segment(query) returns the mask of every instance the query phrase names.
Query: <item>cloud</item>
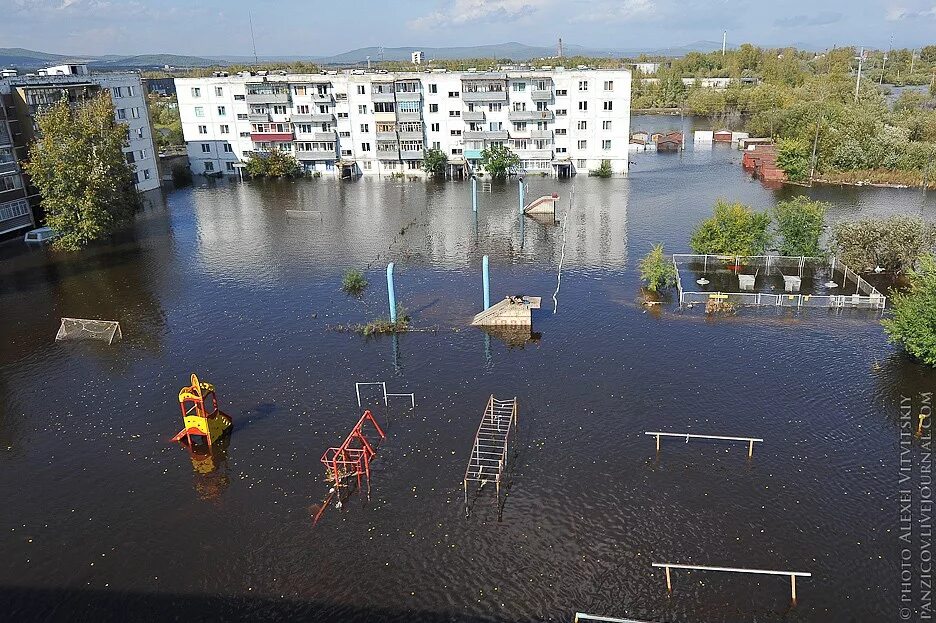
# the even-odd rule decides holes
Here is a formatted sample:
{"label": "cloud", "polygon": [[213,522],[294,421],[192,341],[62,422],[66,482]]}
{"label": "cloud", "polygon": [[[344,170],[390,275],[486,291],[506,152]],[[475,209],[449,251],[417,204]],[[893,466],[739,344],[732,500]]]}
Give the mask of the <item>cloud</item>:
{"label": "cloud", "polygon": [[554,3],[555,0],[456,0],[452,3],[446,2],[444,7],[408,22],[411,28],[422,29],[462,25],[471,22],[514,21],[522,17],[533,14]]}
{"label": "cloud", "polygon": [[936,4],[927,8],[923,7],[917,9],[913,9],[905,7],[892,7],[887,10],[885,16],[885,20],[893,22],[920,19],[931,19],[936,18]]}
{"label": "cloud", "polygon": [[839,21],[843,18],[842,13],[828,12],[824,12],[811,15],[807,15],[803,14],[774,20],[774,26],[785,28],[795,28],[830,25]]}
{"label": "cloud", "polygon": [[656,12],[656,3],[652,0],[606,0],[604,1],[591,1],[582,7],[582,11],[577,11],[571,21],[578,22],[619,22],[628,21],[649,16]]}

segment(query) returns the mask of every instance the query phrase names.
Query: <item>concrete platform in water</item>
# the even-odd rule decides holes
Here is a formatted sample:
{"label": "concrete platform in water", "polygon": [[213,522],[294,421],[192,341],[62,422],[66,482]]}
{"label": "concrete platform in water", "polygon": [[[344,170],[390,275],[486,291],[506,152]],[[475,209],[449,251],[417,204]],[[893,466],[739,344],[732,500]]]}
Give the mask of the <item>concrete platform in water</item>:
{"label": "concrete platform in water", "polygon": [[509,296],[476,315],[470,326],[492,326],[496,327],[511,326],[532,326],[532,309],[540,309],[541,297],[521,296]]}

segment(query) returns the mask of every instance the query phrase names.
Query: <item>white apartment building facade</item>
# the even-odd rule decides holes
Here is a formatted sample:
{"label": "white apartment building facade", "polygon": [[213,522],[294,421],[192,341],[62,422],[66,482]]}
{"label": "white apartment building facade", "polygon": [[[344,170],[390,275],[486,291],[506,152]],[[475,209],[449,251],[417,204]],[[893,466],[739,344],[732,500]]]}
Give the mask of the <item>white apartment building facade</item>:
{"label": "white apartment building facade", "polygon": [[158,160],[146,100],[146,95],[139,75],[135,73],[113,73],[91,74],[85,65],[64,65],[40,70],[37,75],[11,76],[0,79],[0,95],[9,103],[9,108],[18,120],[20,135],[16,137],[18,159],[25,159],[28,146],[36,136],[35,114],[42,106],[54,103],[65,97],[73,103],[102,91],[109,93],[115,109],[115,120],[127,126],[128,143],[124,150],[125,156],[134,169],[135,186],[139,193],[160,189],[160,177],[157,165]]}
{"label": "white apartment building facade", "polygon": [[449,72],[442,70],[397,73],[352,71],[311,74],[239,75],[175,79],[183,130],[194,174],[237,174],[238,165],[255,153],[276,149],[293,154],[307,171],[365,175],[422,174],[422,162],[426,149],[440,149],[448,156],[450,164],[477,168],[483,148],[505,144],[518,155],[525,172],[565,176],[595,168],[607,159],[616,174],[627,174],[630,121],[631,72],[627,70],[554,69],[514,69],[492,72]]}

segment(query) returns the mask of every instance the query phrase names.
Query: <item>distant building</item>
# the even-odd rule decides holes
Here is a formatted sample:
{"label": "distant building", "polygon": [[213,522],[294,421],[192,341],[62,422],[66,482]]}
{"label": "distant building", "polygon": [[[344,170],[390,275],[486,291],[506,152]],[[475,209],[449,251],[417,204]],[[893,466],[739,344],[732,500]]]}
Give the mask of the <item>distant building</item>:
{"label": "distant building", "polygon": [[732,78],[726,77],[714,77],[712,78],[682,78],[682,82],[687,86],[698,86],[702,88],[708,88],[718,90],[724,90],[728,88],[732,81]]}
{"label": "distant building", "polygon": [[[160,180],[150,120],[143,88],[139,75],[134,73],[91,74],[86,65],[61,65],[37,71],[37,75],[0,77],[0,101],[5,115],[0,120],[0,175],[9,178],[0,183],[0,205],[0,233],[3,233],[3,209],[10,200],[27,199],[32,212],[30,216],[32,221],[39,222],[40,210],[38,191],[28,183],[19,164],[27,159],[29,145],[35,140],[37,131],[35,115],[43,107],[64,99],[73,104],[103,91],[108,91],[114,104],[116,121],[127,125],[128,144],[124,151],[128,162],[133,165],[135,186],[139,193],[160,189]],[[24,190],[14,196],[9,190]],[[9,158],[12,153],[12,166]]]}
{"label": "distant building", "polygon": [[238,175],[238,164],[255,154],[278,150],[293,154],[305,170],[340,175],[423,175],[422,162],[426,149],[441,149],[451,162],[470,170],[479,166],[482,150],[495,145],[507,146],[519,156],[523,171],[561,176],[600,167],[602,160],[609,160],[615,173],[627,173],[630,120],[631,72],[626,70],[567,70],[559,67],[550,69],[503,69],[499,71],[367,72],[359,70],[313,74],[223,76],[175,79],[183,131],[194,173]]}
{"label": "distant building", "polygon": [[18,122],[15,116],[15,109],[12,105],[12,99],[0,95],[0,237],[8,237],[21,230],[34,228],[35,223],[34,216],[27,197],[27,190],[17,160],[13,137],[19,134]]}
{"label": "distant building", "polygon": [[171,96],[176,94],[174,78],[153,78],[151,79],[142,79],[143,85],[147,93],[156,94],[163,96]]}
{"label": "distant building", "polygon": [[657,73],[662,64],[657,62],[640,62],[633,65],[635,70],[645,75],[652,75]]}
{"label": "distant building", "polygon": [[424,61],[424,55],[423,51],[413,51],[411,54],[411,59],[413,64],[417,65],[421,65]]}

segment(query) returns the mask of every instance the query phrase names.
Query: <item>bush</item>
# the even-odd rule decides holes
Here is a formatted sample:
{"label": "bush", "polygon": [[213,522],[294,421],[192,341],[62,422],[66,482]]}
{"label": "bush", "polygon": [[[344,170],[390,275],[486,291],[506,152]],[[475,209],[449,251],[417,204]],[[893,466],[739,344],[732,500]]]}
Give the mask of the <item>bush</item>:
{"label": "bush", "polygon": [[730,204],[720,200],[715,205],[713,217],[703,221],[692,234],[689,244],[694,252],[700,254],[723,254],[743,256],[762,255],[770,243],[771,237],[768,230],[771,220],[770,214],[754,212],[750,207],[740,203]]}
{"label": "bush", "polygon": [[777,235],[779,240],[778,249],[781,255],[814,257],[821,256],[823,252],[820,246],[819,241],[825,226],[825,212],[828,204],[817,201],[811,201],[808,197],[800,195],[791,200],[779,202],[774,209],[774,217],[776,221]]}
{"label": "bush", "polygon": [[783,170],[789,180],[796,182],[805,181],[809,176],[811,156],[810,146],[805,141],[790,139],[779,141],[777,152],[776,165]]}
{"label": "bush", "polygon": [[603,178],[610,178],[613,174],[613,170],[611,165],[610,160],[602,160],[600,165],[598,169],[594,169],[589,171],[589,176],[593,176]]}
{"label": "bush", "polygon": [[447,163],[447,155],[441,149],[430,149],[426,151],[423,162],[423,168],[426,173],[437,176],[444,174]]}
{"label": "bush", "polygon": [[877,220],[867,219],[855,222],[844,222],[836,224],[832,229],[831,245],[836,256],[853,270],[860,272],[867,272],[879,266],[886,270],[899,273],[912,269],[922,255],[931,251],[936,243],[936,226],[926,223],[919,217],[896,215],[889,218]]}
{"label": "bush", "polygon": [[892,317],[882,320],[889,341],[902,347],[912,357],[929,366],[936,366],[936,258],[928,252],[919,258],[919,267],[909,273],[910,288],[905,292],[894,293],[891,297]]}
{"label": "bush", "polygon": [[245,170],[249,177],[268,177],[273,178],[296,177],[302,174],[302,169],[293,155],[275,149],[268,152],[254,153],[247,160]]}
{"label": "bush", "polygon": [[368,285],[368,283],[362,273],[354,269],[349,269],[344,275],[342,283],[342,290],[348,294],[353,295],[360,295]]}
{"label": "bush", "polygon": [[676,270],[672,261],[666,258],[662,244],[656,244],[646,256],[639,262],[640,279],[646,283],[646,288],[653,292],[668,288],[676,284]]}
{"label": "bush", "polygon": [[411,318],[403,307],[398,305],[397,308],[397,321],[393,322],[385,318],[381,318],[356,327],[355,330],[366,337],[382,334],[389,334],[404,333],[408,331]]}

